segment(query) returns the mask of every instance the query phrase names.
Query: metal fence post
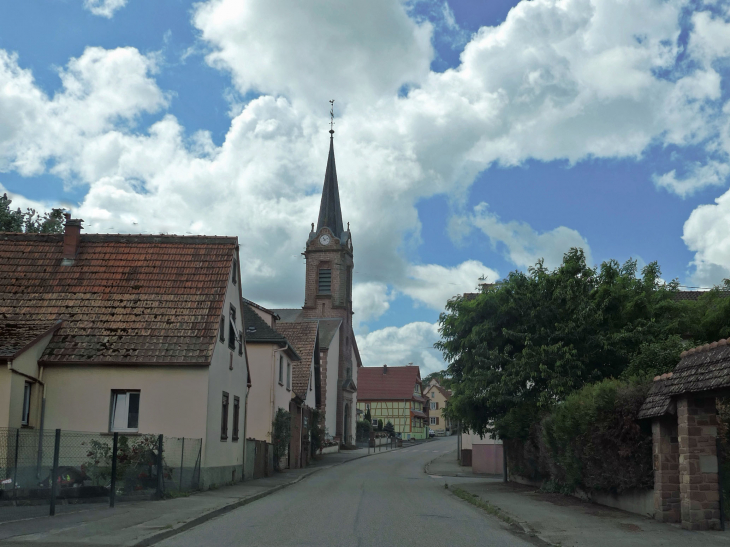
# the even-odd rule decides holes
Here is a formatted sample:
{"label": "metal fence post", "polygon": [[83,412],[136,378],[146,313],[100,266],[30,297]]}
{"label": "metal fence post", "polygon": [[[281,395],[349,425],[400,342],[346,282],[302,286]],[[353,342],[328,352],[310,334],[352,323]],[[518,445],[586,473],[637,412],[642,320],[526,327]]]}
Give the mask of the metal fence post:
{"label": "metal fence post", "polygon": [[55,516],[56,496],[56,487],[58,474],[60,447],[61,433],[61,429],[56,429],[55,432],[54,454],[52,471],[50,479],[50,493],[51,497],[50,502],[50,516]]}
{"label": "metal fence post", "polygon": [[13,479],[13,486],[14,496],[17,500],[17,473],[18,467],[19,449],[20,429],[16,429],[15,443],[15,447]]}
{"label": "metal fence post", "polygon": [[163,493],[164,478],[163,475],[163,436],[161,433],[158,438],[158,444],[157,467],[157,497],[162,499]]}
{"label": "metal fence post", "polygon": [[111,509],[115,506],[116,488],[117,462],[118,436],[118,432],[114,432],[113,438],[112,459],[111,466],[110,503],[109,505]]}
{"label": "metal fence post", "polygon": [[[182,438],[181,455],[180,471],[179,486],[179,490],[182,491],[182,484],[183,470],[184,456],[184,452],[185,438],[184,437]],[[245,450],[245,441],[246,443],[245,438],[244,441],[244,452]],[[244,470],[244,479],[245,477],[245,468]]]}

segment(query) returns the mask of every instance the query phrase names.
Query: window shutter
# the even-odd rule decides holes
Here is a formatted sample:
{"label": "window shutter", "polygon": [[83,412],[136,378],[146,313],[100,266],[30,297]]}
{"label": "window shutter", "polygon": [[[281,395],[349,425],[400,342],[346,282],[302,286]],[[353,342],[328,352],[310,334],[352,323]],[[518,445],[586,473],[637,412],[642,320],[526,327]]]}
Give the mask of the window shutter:
{"label": "window shutter", "polygon": [[439,425],[439,419],[440,418],[436,417],[436,425]]}
{"label": "window shutter", "polygon": [[331,269],[323,268],[319,270],[318,289],[318,294],[331,294]]}
{"label": "window shutter", "polygon": [[225,341],[225,317],[222,315],[220,319],[220,326],[219,331],[220,341],[223,342]]}
{"label": "window shutter", "polygon": [[439,408],[439,404],[440,403],[436,402],[436,410],[440,409]]}

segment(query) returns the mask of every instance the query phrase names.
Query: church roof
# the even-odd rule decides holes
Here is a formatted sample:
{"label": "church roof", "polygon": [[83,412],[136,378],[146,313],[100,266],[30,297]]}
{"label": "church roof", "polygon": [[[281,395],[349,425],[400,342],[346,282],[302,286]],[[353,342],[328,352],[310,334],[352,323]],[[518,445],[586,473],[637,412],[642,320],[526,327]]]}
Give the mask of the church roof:
{"label": "church roof", "polygon": [[328,227],[337,238],[342,238],[344,230],[340,206],[340,202],[332,136],[331,135],[329,153],[324,182],[317,227],[317,231],[324,227]]}

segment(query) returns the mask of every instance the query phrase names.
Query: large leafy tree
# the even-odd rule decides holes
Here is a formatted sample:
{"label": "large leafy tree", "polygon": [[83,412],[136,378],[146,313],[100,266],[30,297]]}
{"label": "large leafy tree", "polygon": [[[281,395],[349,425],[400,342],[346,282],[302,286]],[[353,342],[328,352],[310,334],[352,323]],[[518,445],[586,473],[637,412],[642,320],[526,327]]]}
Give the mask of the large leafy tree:
{"label": "large leafy tree", "polygon": [[495,431],[501,438],[525,438],[540,414],[584,385],[612,377],[653,374],[673,369],[683,345],[682,337],[696,335],[692,309],[673,298],[678,288],[677,282],[666,284],[660,280],[660,269],[656,263],[648,264],[637,277],[637,262],[629,261],[621,265],[616,261],[605,262],[598,268],[588,267],[583,250],[571,248],[558,268],[549,271],[541,260],[527,272],[514,271],[500,284],[484,287],[476,297],[459,297],[450,301],[440,319],[441,342],[435,344],[450,364],[447,371],[452,380],[454,391],[447,412],[451,418],[459,420],[471,430],[481,434]]}
{"label": "large leafy tree", "polygon": [[50,233],[59,233],[63,232],[63,209],[55,208],[48,212],[40,214],[33,209],[27,209],[25,213],[19,209],[13,210],[10,206],[13,201],[8,198],[7,194],[3,194],[0,198],[0,232]]}

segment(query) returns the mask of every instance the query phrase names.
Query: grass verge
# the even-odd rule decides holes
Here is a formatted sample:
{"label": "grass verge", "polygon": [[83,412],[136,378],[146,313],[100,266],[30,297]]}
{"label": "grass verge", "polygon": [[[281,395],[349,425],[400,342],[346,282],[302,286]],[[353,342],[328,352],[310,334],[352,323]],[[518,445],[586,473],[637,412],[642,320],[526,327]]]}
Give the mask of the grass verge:
{"label": "grass verge", "polygon": [[496,517],[508,524],[516,526],[517,522],[504,512],[502,510],[486,501],[482,500],[476,495],[457,487],[449,488],[452,493],[458,497]]}

